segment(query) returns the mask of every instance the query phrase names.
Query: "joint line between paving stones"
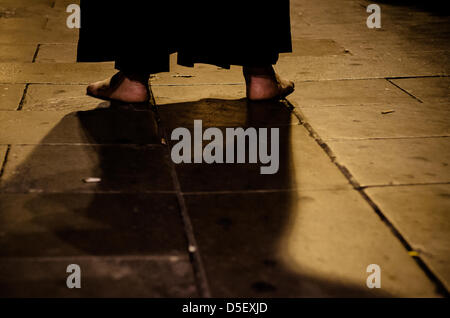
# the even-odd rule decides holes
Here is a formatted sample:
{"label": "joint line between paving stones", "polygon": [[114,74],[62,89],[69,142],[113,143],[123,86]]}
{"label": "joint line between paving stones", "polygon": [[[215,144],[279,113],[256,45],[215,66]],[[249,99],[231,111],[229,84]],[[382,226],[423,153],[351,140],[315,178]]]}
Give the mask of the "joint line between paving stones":
{"label": "joint line between paving stones", "polygon": [[[412,247],[399,231],[385,215],[373,200],[366,194],[364,190],[346,167],[336,161],[336,157],[329,146],[325,143],[309,123],[304,120],[304,115],[298,110],[294,111],[294,113],[297,117],[302,125],[306,128],[310,135],[323,150],[346,178],[353,187],[371,207],[393,234],[401,243],[405,247],[407,251],[414,251]],[[450,297],[450,293],[449,292],[441,281],[432,271],[424,261],[419,257],[413,257],[417,264],[423,271],[431,281],[435,284],[437,291],[446,297]]]}
{"label": "joint line between paving stones", "polygon": [[73,191],[69,190],[65,191],[55,190],[32,189],[20,191],[11,191],[7,189],[0,189],[0,194],[5,195],[11,195],[34,194],[42,194],[42,193],[54,195],[65,194],[89,194],[112,195],[120,195],[124,194],[124,195],[147,194],[156,194],[160,195],[169,194],[176,194],[176,191],[164,190],[142,190],[138,191],[128,190],[100,190],[96,189],[84,190],[75,190]]}
{"label": "joint line between paving stones", "polygon": [[[161,145],[157,144],[131,143],[107,143],[103,144],[93,143],[49,143],[14,143],[15,146],[84,146],[107,147],[122,147],[137,148],[144,147],[150,149],[161,149],[165,148]],[[9,144],[4,144],[0,143],[0,146],[8,145]]]}
{"label": "joint line between paving stones", "polygon": [[410,136],[390,137],[376,137],[356,138],[324,138],[323,141],[330,141],[339,142],[344,141],[342,142],[351,141],[357,141],[378,140],[393,140],[414,139],[423,139],[442,138],[446,138],[450,137],[450,135],[434,135],[436,136],[430,135],[432,136]]}
{"label": "joint line between paving stones", "polygon": [[360,186],[360,189],[376,188],[391,187],[396,187],[413,186],[440,185],[446,185],[450,184],[450,182],[430,182],[426,183],[414,183],[394,184],[390,184],[386,185],[382,184],[377,184],[364,186]]}
{"label": "joint line between paving stones", "polygon": [[[347,81],[377,80],[389,80],[402,79],[425,78],[445,78],[450,77],[450,75],[423,75],[423,76],[385,77],[373,77],[351,78],[329,79],[310,79],[296,82],[300,83],[317,82]],[[26,84],[53,85],[85,85],[90,84],[87,82],[43,82],[45,81],[37,82],[11,81],[0,81],[0,84]],[[178,84],[170,83],[152,83],[151,86],[193,86],[212,85],[216,86],[221,85],[243,85],[243,82],[228,82],[224,83],[196,83],[186,84],[176,83]],[[59,44],[57,43],[45,43],[48,44]]]}
{"label": "joint line between paving stones", "polygon": [[139,254],[135,255],[84,255],[62,256],[48,256],[26,257],[2,257],[2,262],[51,262],[80,261],[175,261],[173,262],[187,260],[187,256],[180,254],[152,255],[144,255]]}
{"label": "joint line between paving stones", "polygon": [[407,79],[424,78],[437,78],[444,77],[442,78],[450,77],[450,75],[447,75],[444,74],[440,75],[428,75],[410,76],[400,76],[386,77],[384,78],[388,80],[403,79]]}
{"label": "joint line between paving stones", "polygon": [[[174,87],[178,86],[181,87],[207,86],[241,86],[245,84],[241,82],[230,82],[228,83],[193,83],[189,84],[157,83],[151,83],[151,87],[163,86]],[[72,86],[87,85],[90,83],[86,82],[39,82],[11,81],[0,81],[0,84],[20,84],[43,85],[63,85]]]}
{"label": "joint line between paving stones", "polygon": [[[228,194],[261,194],[268,193],[289,192],[295,192],[300,188],[287,188],[285,189],[270,189],[264,190],[266,189],[246,190],[230,190],[208,191],[190,191],[182,192],[183,195],[207,195]],[[316,190],[318,191],[322,190],[320,189],[321,190]]]}
{"label": "joint line between paving stones", "polygon": [[37,47],[34,54],[32,59],[32,63],[35,63],[36,59],[40,49],[41,44],[37,44]]}
{"label": "joint line between paving stones", "polygon": [[162,86],[177,87],[175,86],[183,87],[202,86],[237,86],[244,85],[244,83],[201,83],[181,84],[175,84],[165,83],[167,84],[162,83],[160,84],[152,84],[150,85],[155,87],[157,86],[161,87]]}
{"label": "joint line between paving stones", "polygon": [[8,145],[3,160],[0,170],[0,178],[1,178],[3,174],[6,167],[6,165],[8,158],[11,146],[12,145]]}
{"label": "joint line between paving stones", "polygon": [[386,79],[389,83],[396,87],[411,97],[421,103],[423,103],[423,101],[409,92],[393,82],[390,79]]}
{"label": "joint line between paving stones", "polygon": [[[189,248],[189,254],[193,267],[197,287],[201,297],[210,298],[211,296],[210,288],[198,245],[196,241],[191,220],[189,216],[186,204],[181,188],[174,164],[172,160],[168,159],[171,171],[172,180],[176,193],[184,226]],[[169,140],[167,136],[165,129],[163,132],[165,140]],[[166,148],[170,156],[170,149],[168,144]],[[191,251],[191,247],[193,247],[194,251]]]}
{"label": "joint line between paving stones", "polygon": [[26,96],[28,89],[28,88],[30,84],[27,83],[25,86],[22,97],[17,108],[17,111],[21,111],[23,107],[23,106]]}

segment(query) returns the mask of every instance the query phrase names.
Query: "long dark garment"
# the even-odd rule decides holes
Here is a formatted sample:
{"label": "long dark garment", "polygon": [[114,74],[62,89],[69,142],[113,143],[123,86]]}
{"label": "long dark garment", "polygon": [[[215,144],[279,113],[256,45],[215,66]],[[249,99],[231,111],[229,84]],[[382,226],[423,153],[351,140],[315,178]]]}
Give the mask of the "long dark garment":
{"label": "long dark garment", "polygon": [[292,52],[291,41],[289,6],[289,0],[228,0],[224,1],[204,0],[162,0],[157,1],[145,0],[129,0],[125,2],[101,0],[81,0],[81,26],[77,61],[82,62],[115,61],[117,70],[155,73],[169,71],[169,54],[178,52],[178,65],[192,66],[196,63],[206,63],[228,68],[232,65],[261,65],[276,64],[279,53]]}

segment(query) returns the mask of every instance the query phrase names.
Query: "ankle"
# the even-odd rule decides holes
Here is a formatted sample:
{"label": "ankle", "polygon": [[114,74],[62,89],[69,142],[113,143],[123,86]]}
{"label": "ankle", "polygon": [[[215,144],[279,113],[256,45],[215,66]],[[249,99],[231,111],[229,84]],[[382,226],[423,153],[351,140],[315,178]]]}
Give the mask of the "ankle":
{"label": "ankle", "polygon": [[121,71],[122,74],[129,80],[133,82],[137,82],[147,86],[148,85],[148,81],[150,77],[150,74],[148,73],[139,73],[133,72]]}
{"label": "ankle", "polygon": [[243,66],[243,70],[244,76],[274,76],[275,72],[272,65],[268,64],[270,65],[256,66]]}

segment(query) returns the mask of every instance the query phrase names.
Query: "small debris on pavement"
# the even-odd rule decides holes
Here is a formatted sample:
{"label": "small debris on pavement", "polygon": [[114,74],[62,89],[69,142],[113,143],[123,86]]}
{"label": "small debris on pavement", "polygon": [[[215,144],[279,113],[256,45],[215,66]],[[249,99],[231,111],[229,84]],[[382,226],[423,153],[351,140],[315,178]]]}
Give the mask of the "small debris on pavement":
{"label": "small debris on pavement", "polygon": [[419,252],[415,251],[409,251],[408,254],[413,257],[419,256]]}
{"label": "small debris on pavement", "polygon": [[43,191],[43,189],[29,189],[29,193],[42,193]]}
{"label": "small debris on pavement", "polygon": [[83,182],[88,183],[96,183],[101,182],[101,178],[91,177],[83,179]]}
{"label": "small debris on pavement", "polygon": [[395,112],[395,110],[384,110],[386,111],[382,111],[381,114],[387,114]]}
{"label": "small debris on pavement", "polygon": [[190,245],[188,249],[190,253],[195,253],[196,251],[196,247],[192,245]]}
{"label": "small debris on pavement", "polygon": [[161,138],[161,143],[162,145],[166,145],[167,143],[165,139],[166,138]]}

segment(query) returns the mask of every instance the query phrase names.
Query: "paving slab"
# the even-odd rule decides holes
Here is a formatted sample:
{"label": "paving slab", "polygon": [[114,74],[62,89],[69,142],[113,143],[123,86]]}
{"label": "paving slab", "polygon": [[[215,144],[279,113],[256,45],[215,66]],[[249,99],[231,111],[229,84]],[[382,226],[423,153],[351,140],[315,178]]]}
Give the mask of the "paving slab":
{"label": "paving slab", "polygon": [[185,85],[208,84],[223,84],[227,83],[240,84],[244,84],[244,79],[242,73],[242,67],[238,66],[231,66],[230,69],[226,69],[211,65],[199,63],[195,64],[195,67],[186,67],[177,64],[177,54],[172,54],[170,57],[170,72],[164,72],[156,74],[151,78],[151,83],[157,85]]}
{"label": "paving slab", "polygon": [[35,61],[37,63],[75,63],[77,55],[77,44],[69,44],[65,43],[63,44],[41,44]]}
{"label": "paving slab", "polygon": [[403,139],[356,140],[350,141],[340,141],[336,140],[327,142],[336,156],[337,161],[341,164],[344,165],[362,186],[408,184],[437,183],[450,182],[450,172],[448,168],[450,160],[450,153],[445,149],[449,149],[450,143],[449,138],[407,138]]}
{"label": "paving slab", "polygon": [[304,35],[315,37],[326,37],[341,42],[352,37],[354,47],[364,40],[373,42],[377,46],[385,44],[396,45],[396,43],[408,41],[415,45],[415,49],[419,50],[434,49],[437,45],[441,47],[446,45],[440,41],[436,41],[430,48],[422,44],[441,38],[445,39],[448,32],[448,20],[445,15],[437,14],[440,8],[426,8],[427,4],[412,4],[404,5],[385,3],[380,4],[382,13],[382,29],[369,29],[366,25],[366,20],[369,15],[366,11],[366,7],[372,2],[367,1],[328,1],[320,4],[313,2],[302,2],[292,1],[291,6],[291,12],[296,13],[291,20],[293,36]]}
{"label": "paving slab", "polygon": [[276,68],[281,75],[297,82],[319,80],[365,79],[387,78],[394,77],[405,77],[434,76],[439,75],[446,76],[450,74],[450,69],[449,65],[450,57],[449,53],[445,52],[424,52],[419,55],[411,53],[403,57],[398,57],[390,56],[386,54],[378,57],[356,56],[349,55],[343,56],[342,55],[317,57],[313,56],[286,56],[278,62]]}
{"label": "paving slab", "polygon": [[[0,261],[0,296],[5,297],[52,297],[63,298],[78,297],[137,298],[183,298],[198,297],[191,265],[187,257],[172,256],[167,258],[153,257],[136,257],[132,258],[114,257],[96,257],[86,258],[80,257],[56,258],[48,258],[4,259]],[[69,264],[76,264],[80,266],[81,272],[81,288],[68,289],[66,284],[67,276],[66,269]]]}
{"label": "paving slab", "polygon": [[382,36],[380,37],[369,35],[365,38],[356,37],[352,36],[347,38],[341,38],[337,40],[347,51],[350,55],[367,59],[385,57],[396,58],[401,60],[406,57],[428,57],[430,52],[442,56],[446,56],[447,46],[445,42],[445,36],[441,38],[441,36],[409,38],[393,33],[379,32]]}
{"label": "paving slab", "polygon": [[29,143],[39,143],[57,124],[66,114],[66,112],[27,112],[3,111],[0,114],[0,120],[2,123],[2,133],[0,136],[0,144]]}
{"label": "paving slab", "polygon": [[[292,38],[323,39],[330,39],[338,43],[347,43],[348,39],[353,39],[355,44],[359,44],[365,41],[370,41],[376,45],[381,43],[380,39],[383,38],[390,42],[396,42],[390,40],[397,39],[401,39],[394,28],[368,29],[366,25],[367,14],[363,9],[356,14],[352,14],[353,18],[357,18],[357,22],[355,19],[344,21],[333,21],[334,16],[329,16],[325,18],[326,12],[319,13],[319,16],[303,19],[305,13],[296,8],[293,0],[292,5],[291,14],[297,11],[297,14],[301,14],[301,20],[293,19],[291,26]],[[336,13],[343,10],[337,7]]]}
{"label": "paving slab", "polygon": [[2,31],[0,34],[0,43],[15,44],[27,44],[50,43],[73,43],[77,41],[79,31],[67,29],[68,30],[47,29],[47,23],[58,24],[56,20],[42,16],[33,16],[33,17],[2,19],[0,21],[0,28]]}
{"label": "paving slab", "polygon": [[245,84],[223,85],[211,84],[209,85],[153,85],[152,88],[156,104],[162,106],[165,104],[184,102],[191,102],[203,99],[223,99],[225,103],[231,100],[245,98],[246,94]]}
{"label": "paving slab", "polygon": [[79,28],[69,28],[67,25],[67,18],[70,13],[59,14],[59,15],[55,17],[49,17],[45,26],[45,33],[58,35],[58,39],[53,41],[49,39],[43,43],[72,43],[76,44],[78,42],[79,34]]}
{"label": "paving slab", "polygon": [[407,104],[391,102],[384,104],[357,106],[313,107],[300,107],[296,109],[307,122],[312,126],[322,139],[326,140],[333,139],[354,139],[408,137],[450,136],[450,109],[446,104],[428,103],[417,103],[413,101]]}
{"label": "paving slab", "polygon": [[[69,13],[65,13],[64,15],[55,17],[49,17],[45,26],[44,34],[48,35],[39,42],[45,44],[69,44],[75,45],[78,43],[79,35],[79,28],[71,28],[67,27],[67,18],[69,15]],[[76,61],[70,61],[74,63]]]}
{"label": "paving slab", "polygon": [[292,53],[288,54],[291,56],[317,56],[338,55],[342,55],[346,53],[344,48],[337,43],[333,40],[329,39],[314,39],[298,37],[292,38]]}
{"label": "paving slab", "polygon": [[21,62],[32,62],[38,45],[32,44],[0,44],[1,51],[0,52],[0,62],[4,63]]}
{"label": "paving slab", "polygon": [[321,106],[345,106],[378,105],[395,105],[398,103],[404,103],[417,104],[419,102],[390,83],[386,80],[382,79],[374,79],[370,80],[348,80],[326,81],[297,82],[297,88],[287,99],[296,106],[301,108]]}
{"label": "paving slab", "polygon": [[[407,23],[396,23],[395,31],[399,33],[400,36],[410,41],[423,41],[423,40],[431,42],[436,46],[442,40],[448,39],[450,32],[450,28],[448,24],[448,16],[436,14],[434,16],[423,12],[414,13],[414,19],[406,18],[403,13],[403,19],[401,19]],[[444,46],[437,46],[438,48],[442,48]]]}
{"label": "paving slab", "polygon": [[25,84],[0,84],[0,111],[9,110],[15,110],[18,108],[24,92]]}
{"label": "paving slab", "polygon": [[92,110],[98,107],[104,108],[111,103],[103,102],[100,100],[86,95],[86,85],[56,85],[36,84],[32,84],[28,86],[26,97],[21,108],[25,111],[30,110],[56,111]]}
{"label": "paving slab", "polygon": [[[279,158],[278,162],[279,170],[274,174],[261,174],[260,168],[266,165],[261,163],[231,164],[214,163],[210,164],[204,163],[179,163],[176,168],[182,191],[187,192],[234,191],[268,190],[279,189],[290,189],[294,188],[305,189],[349,189],[350,185],[345,177],[340,172],[325,153],[309,135],[303,126],[294,125],[285,127],[279,127]],[[248,145],[246,145],[246,153],[248,153]],[[226,154],[226,148],[222,153]]]}
{"label": "paving slab", "polygon": [[[359,52],[358,47],[362,44],[374,49],[374,53],[384,47],[390,54],[407,53],[409,48],[415,47],[418,51],[430,51],[445,50],[446,44],[441,42],[448,37],[448,19],[444,16],[431,15],[423,12],[411,11],[405,14],[408,8],[403,7],[394,14],[391,10],[382,10],[382,27],[379,29],[369,29],[366,25],[366,20],[368,16],[364,7],[360,6],[359,10],[350,15],[353,19],[346,19],[346,21],[333,21],[336,17],[330,14],[329,10],[318,13],[315,17],[308,13],[311,20],[302,19],[304,20],[293,19],[291,27],[293,38],[324,39],[330,39],[350,49],[351,52]],[[335,9],[336,15],[340,16],[343,10],[343,6]],[[298,14],[302,13],[301,18],[305,16],[304,12],[299,12],[297,8]],[[296,9],[292,8],[290,12],[295,12]],[[366,6],[370,4],[368,0]],[[291,5],[295,6],[294,1]]]}
{"label": "paving slab", "polygon": [[[363,27],[367,28],[364,22],[367,18],[366,8],[368,4],[364,5],[368,1],[360,1],[344,0],[342,1],[329,1],[320,3],[316,3],[312,1],[293,1],[293,8],[299,10],[293,12],[302,12],[302,17],[308,22],[317,24],[328,23],[332,22],[337,24],[350,23],[358,23]],[[349,31],[357,32],[351,29]],[[317,19],[321,17],[323,19]]]}
{"label": "paving slab", "polygon": [[430,78],[418,78],[400,79],[396,79],[390,80],[394,83],[414,96],[425,102],[430,102],[447,103],[449,106],[450,98],[450,77],[432,77]]}
{"label": "paving slab", "polygon": [[87,84],[110,77],[116,73],[114,69],[114,63],[107,62],[101,63],[16,63],[0,63],[0,83],[35,83],[58,84]]}
{"label": "paving slab", "polygon": [[406,239],[412,247],[439,278],[449,290],[450,285],[450,238],[448,234],[450,231],[450,219],[449,215],[450,207],[450,185],[447,184],[443,185],[433,185],[371,188],[366,190],[368,194],[381,209],[388,218]]}
{"label": "paving slab", "polygon": [[[87,84],[110,77],[118,71],[114,69],[114,62],[104,62],[100,63],[0,63],[0,83],[41,83],[64,84]],[[166,72],[155,74],[151,79],[152,85],[186,85],[209,84],[243,84],[244,80],[242,74],[242,68],[234,66],[229,70],[205,64],[198,64],[194,67],[185,67],[177,65],[173,65],[170,73]]]}
{"label": "paving slab", "polygon": [[[286,103],[280,102],[250,102],[245,98],[230,99],[218,98],[222,89],[220,86],[203,87],[196,86],[192,87],[173,87],[167,89],[167,93],[173,92],[173,98],[165,98],[166,101],[175,101],[184,100],[184,98],[179,98],[177,94],[185,92],[188,97],[213,95],[215,98],[205,98],[201,99],[193,98],[185,102],[175,102],[163,104],[158,104],[158,113],[161,118],[162,125],[167,128],[169,135],[172,129],[179,127],[193,128],[194,120],[201,119],[203,127],[262,127],[295,125],[299,124],[299,120],[291,111]],[[159,88],[155,91],[161,93]],[[157,97],[157,101],[162,99]]]}
{"label": "paving slab", "polygon": [[[16,146],[12,145],[1,181],[1,192],[83,192],[127,192],[172,191],[173,188],[166,150],[161,147],[155,147],[131,145],[125,146],[74,146],[60,145]],[[85,182],[86,178],[100,178],[100,182]]]}
{"label": "paving slab", "polygon": [[[318,191],[247,193],[187,195],[186,200],[188,209],[214,297],[388,297],[392,296],[427,297],[437,296],[433,285],[404,248],[357,192],[345,191]],[[366,288],[366,269],[369,264],[378,264],[381,269],[381,290]]]}
{"label": "paving slab", "polygon": [[0,112],[0,120],[4,129],[0,137],[0,144],[36,144],[40,143],[47,144],[61,143],[70,144],[161,144],[161,136],[156,121],[155,113],[151,111],[118,110],[106,108],[99,108],[85,111],[34,111]]}
{"label": "paving slab", "polygon": [[0,194],[1,217],[2,223],[0,227],[0,263],[4,258],[41,257],[128,255],[156,255],[167,256],[187,253],[187,244],[175,194],[135,194],[117,193],[113,194],[97,193],[72,194],[64,193],[6,194]]}
{"label": "paving slab", "polygon": [[411,7],[397,6],[382,4],[382,29],[369,29],[366,25],[367,14],[366,9],[370,1],[358,2],[328,1],[322,4],[312,3],[298,3],[294,0],[291,4],[291,28],[294,41],[298,38],[313,40],[326,40],[334,42],[345,50],[346,54],[316,56],[301,56],[302,49],[295,46],[293,54],[284,56],[279,62],[277,67],[284,74],[298,81],[304,80],[327,79],[401,77],[409,76],[449,74],[448,61],[449,57],[447,41],[448,35],[448,19],[439,15],[411,10]]}

